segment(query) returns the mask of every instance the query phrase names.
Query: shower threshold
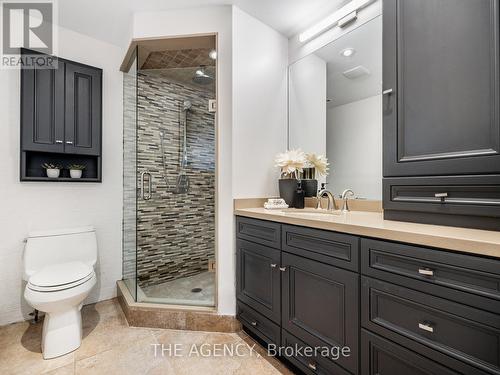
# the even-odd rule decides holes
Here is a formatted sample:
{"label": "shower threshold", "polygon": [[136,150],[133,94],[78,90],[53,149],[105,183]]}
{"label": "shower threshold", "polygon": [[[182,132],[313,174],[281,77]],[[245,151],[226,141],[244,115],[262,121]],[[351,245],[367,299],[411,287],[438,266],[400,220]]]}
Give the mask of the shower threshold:
{"label": "shower threshold", "polygon": [[215,272],[206,271],[196,275],[184,277],[178,279],[144,287],[137,286],[137,301],[147,303],[159,303],[177,305],[197,306],[214,307],[215,303]]}

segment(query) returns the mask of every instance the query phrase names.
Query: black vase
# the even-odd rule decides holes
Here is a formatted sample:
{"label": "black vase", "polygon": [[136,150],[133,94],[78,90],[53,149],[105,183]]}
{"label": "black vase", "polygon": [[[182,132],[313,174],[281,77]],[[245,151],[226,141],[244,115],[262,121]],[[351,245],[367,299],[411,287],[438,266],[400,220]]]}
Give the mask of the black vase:
{"label": "black vase", "polygon": [[295,179],[279,179],[279,190],[280,198],[284,199],[285,201],[289,206],[291,209],[294,205],[295,195],[295,193],[297,189],[297,182],[299,182]]}
{"label": "black vase", "polygon": [[304,190],[305,196],[306,197],[315,197],[317,196],[318,188],[318,181],[315,179],[303,179],[301,180],[302,184],[302,189]]}

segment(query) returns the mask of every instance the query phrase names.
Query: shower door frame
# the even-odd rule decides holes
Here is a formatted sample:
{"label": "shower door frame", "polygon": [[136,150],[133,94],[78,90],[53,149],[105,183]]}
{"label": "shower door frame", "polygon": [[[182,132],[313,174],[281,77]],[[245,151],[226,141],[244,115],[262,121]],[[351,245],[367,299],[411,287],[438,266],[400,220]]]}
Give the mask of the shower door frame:
{"label": "shower door frame", "polygon": [[[219,203],[219,136],[219,125],[218,121],[219,113],[218,88],[219,84],[219,61],[218,56],[215,60],[215,91],[216,109],[214,117],[214,139],[215,143],[214,168],[215,179],[214,184],[214,237],[215,278],[214,293],[214,306],[179,305],[166,303],[140,302],[137,301],[137,252],[138,248],[136,236],[136,257],[135,263],[136,267],[135,280],[135,296],[131,296],[136,304],[146,306],[154,304],[156,306],[160,305],[166,309],[175,309],[201,311],[214,312],[218,312],[218,298],[219,254],[219,209],[218,211]],[[138,64],[139,55],[138,51],[140,44],[148,42],[182,38],[213,36],[215,39],[215,49],[218,55],[219,37],[218,32],[212,32],[208,33],[186,34],[141,38],[133,38],[130,43],[122,63],[119,70],[125,74],[129,71],[134,61],[134,57],[137,58],[136,64]],[[140,197],[136,196],[135,215],[136,213],[136,235],[137,237],[137,202]],[[123,247],[123,234],[122,237],[122,254],[124,250]],[[139,122],[136,118],[136,130]],[[136,92],[136,108],[138,98]],[[136,178],[137,176],[137,162],[136,164]],[[136,135],[136,148],[137,146],[137,133]],[[122,270],[124,268],[122,259]],[[136,91],[138,90],[136,81]],[[137,72],[139,71],[137,66]]]}

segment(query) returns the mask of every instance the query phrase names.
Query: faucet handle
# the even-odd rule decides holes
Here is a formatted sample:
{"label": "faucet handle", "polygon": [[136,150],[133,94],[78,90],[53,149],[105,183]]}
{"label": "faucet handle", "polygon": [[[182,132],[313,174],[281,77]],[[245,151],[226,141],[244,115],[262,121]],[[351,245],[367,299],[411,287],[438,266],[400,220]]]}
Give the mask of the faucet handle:
{"label": "faucet handle", "polygon": [[341,197],[343,201],[342,212],[349,212],[348,200],[348,196],[354,196],[354,192],[350,189],[345,189],[347,190],[344,190],[341,196]]}

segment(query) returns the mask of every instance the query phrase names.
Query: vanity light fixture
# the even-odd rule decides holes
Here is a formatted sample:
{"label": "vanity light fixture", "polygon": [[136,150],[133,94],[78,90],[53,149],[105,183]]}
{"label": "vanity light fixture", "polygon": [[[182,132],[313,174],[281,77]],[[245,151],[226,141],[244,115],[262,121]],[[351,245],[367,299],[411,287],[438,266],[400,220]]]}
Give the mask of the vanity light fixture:
{"label": "vanity light fixture", "polygon": [[374,0],[352,0],[344,6],[300,34],[298,38],[300,42],[305,42],[335,26],[343,27],[345,26],[357,18],[357,12],[372,2]]}
{"label": "vanity light fixture", "polygon": [[217,51],[214,49],[209,52],[209,57],[214,60],[217,58]]}
{"label": "vanity light fixture", "polygon": [[353,48],[345,48],[340,52],[341,56],[348,57],[353,56],[356,52],[357,51]]}

